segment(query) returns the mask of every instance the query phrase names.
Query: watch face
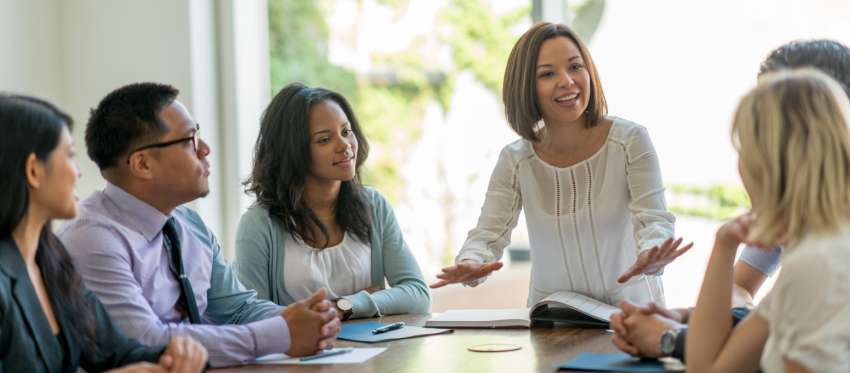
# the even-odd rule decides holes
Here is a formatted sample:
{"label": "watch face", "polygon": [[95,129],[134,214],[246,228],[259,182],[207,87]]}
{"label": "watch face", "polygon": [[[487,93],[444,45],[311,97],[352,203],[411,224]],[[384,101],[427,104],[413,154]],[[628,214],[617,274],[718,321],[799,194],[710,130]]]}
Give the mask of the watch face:
{"label": "watch face", "polygon": [[676,337],[674,331],[668,331],[661,335],[660,349],[663,354],[668,354],[668,355],[672,353],[675,347],[675,339]]}
{"label": "watch face", "polygon": [[352,302],[347,299],[343,298],[340,298],[336,303],[337,307],[344,311],[352,310],[353,306]]}

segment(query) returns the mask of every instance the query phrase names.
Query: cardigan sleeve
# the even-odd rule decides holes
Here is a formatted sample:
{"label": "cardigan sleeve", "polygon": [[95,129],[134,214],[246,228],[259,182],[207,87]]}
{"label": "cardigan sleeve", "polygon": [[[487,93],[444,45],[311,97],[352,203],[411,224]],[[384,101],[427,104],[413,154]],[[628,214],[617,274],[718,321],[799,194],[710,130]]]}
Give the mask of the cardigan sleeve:
{"label": "cardigan sleeve", "polygon": [[[468,236],[455,260],[457,262],[467,259],[485,263],[497,261],[502,257],[504,249],[510,244],[511,233],[516,226],[518,217],[522,207],[521,195],[517,178],[515,157],[508,144],[501,152],[490,179],[484,202],[476,227],[469,232]],[[478,282],[468,285],[477,285]]]}
{"label": "cardigan sleeve", "polygon": [[271,275],[272,277],[270,253],[272,249],[272,242],[271,231],[274,227],[265,209],[257,208],[251,208],[242,215],[237,230],[236,239],[234,269],[240,282],[249,289],[254,289],[257,293],[258,298],[271,300],[277,302],[272,297],[274,293],[271,288],[272,284]]}
{"label": "cardigan sleeve", "polygon": [[354,304],[352,317],[370,317],[378,315],[400,314],[404,313],[421,314],[430,312],[431,296],[419,266],[410,249],[405,241],[391,206],[385,198],[376,192],[372,191],[373,195],[372,202],[377,221],[373,222],[373,228],[378,233],[382,252],[384,272],[390,287],[386,289],[370,294],[366,290],[344,297]]}
{"label": "cardigan sleeve", "polygon": [[630,196],[629,210],[631,210],[635,237],[638,244],[639,252],[650,249],[654,246],[662,244],[666,239],[674,236],[674,229],[675,217],[667,211],[661,174],[658,157],[646,129],[638,125],[630,135],[626,144],[626,152],[627,162],[626,166],[627,180]]}

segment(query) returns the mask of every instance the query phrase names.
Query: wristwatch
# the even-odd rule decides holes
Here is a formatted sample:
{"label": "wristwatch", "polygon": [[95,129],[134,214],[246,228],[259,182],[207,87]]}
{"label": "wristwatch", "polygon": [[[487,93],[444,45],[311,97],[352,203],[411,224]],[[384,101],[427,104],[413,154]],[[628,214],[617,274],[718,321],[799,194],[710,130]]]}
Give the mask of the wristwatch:
{"label": "wristwatch", "polygon": [[353,303],[349,300],[344,298],[340,298],[334,301],[337,308],[341,310],[343,314],[339,316],[341,321],[344,321],[351,317],[353,313]]}
{"label": "wristwatch", "polygon": [[671,356],[675,348],[676,343],[676,339],[680,329],[674,328],[666,331],[661,335],[660,342],[660,350],[663,356]]}

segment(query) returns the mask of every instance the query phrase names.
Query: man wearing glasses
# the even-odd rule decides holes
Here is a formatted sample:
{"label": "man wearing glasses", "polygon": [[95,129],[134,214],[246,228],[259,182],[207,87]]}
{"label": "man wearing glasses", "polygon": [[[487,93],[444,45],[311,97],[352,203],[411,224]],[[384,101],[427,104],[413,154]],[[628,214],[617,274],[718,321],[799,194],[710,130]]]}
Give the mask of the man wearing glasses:
{"label": "man wearing glasses", "polygon": [[119,88],[106,96],[92,112],[85,134],[88,155],[98,166],[107,182],[106,187],[79,203],[79,217],[59,230],[59,237],[68,248],[89,289],[96,293],[118,326],[128,335],[150,345],[164,345],[174,335],[189,335],[200,341],[209,351],[209,362],[213,367],[249,363],[259,356],[283,352],[294,356],[309,355],[329,346],[340,328],[334,307],[326,300],[322,289],[309,299],[284,308],[256,297],[256,292],[243,287],[225,262],[215,237],[195,211],[183,205],[209,193],[209,146],[200,137],[199,126],[177,98],[178,92],[173,86],[151,83],[138,83]]}

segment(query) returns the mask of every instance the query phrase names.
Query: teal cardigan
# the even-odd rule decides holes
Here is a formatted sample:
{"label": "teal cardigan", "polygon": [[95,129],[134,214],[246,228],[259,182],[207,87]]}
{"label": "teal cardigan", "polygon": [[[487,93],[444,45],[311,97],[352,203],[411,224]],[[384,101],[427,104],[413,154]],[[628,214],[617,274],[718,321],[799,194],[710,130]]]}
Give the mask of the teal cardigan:
{"label": "teal cardigan", "polygon": [[[393,211],[387,200],[376,191],[370,188],[364,189],[372,211],[371,245],[371,286],[385,287],[385,278],[391,287],[371,294],[364,290],[344,297],[354,304],[352,317],[372,317],[378,315],[410,313],[429,313],[431,300],[430,293],[419,267],[404,239]],[[287,232],[272,220],[266,208],[255,205],[247,210],[241,218],[236,237],[236,257],[234,265],[235,272],[244,285],[257,291],[260,298],[267,299],[284,306],[297,301],[287,293],[284,281],[285,243]]]}

